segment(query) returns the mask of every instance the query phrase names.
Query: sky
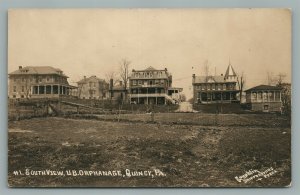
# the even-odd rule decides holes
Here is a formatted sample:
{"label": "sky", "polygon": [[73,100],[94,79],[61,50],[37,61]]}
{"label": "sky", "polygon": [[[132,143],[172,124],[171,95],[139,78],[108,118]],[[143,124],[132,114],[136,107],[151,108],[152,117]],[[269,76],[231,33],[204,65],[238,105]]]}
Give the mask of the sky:
{"label": "sky", "polygon": [[192,95],[192,74],[204,75],[204,64],[208,63],[210,67],[210,74],[215,75],[225,74],[229,61],[238,75],[244,75],[246,82],[245,89],[261,84],[267,84],[267,73],[275,75],[282,73],[286,75],[285,82],[291,82],[291,11],[287,9],[239,9],[234,9],[13,9],[8,12],[8,72],[14,71],[20,66],[51,66],[62,69],[69,78],[69,83],[73,85],[85,76],[95,75],[104,79],[107,73],[113,71],[118,73],[121,59],[126,59],[131,62],[130,69],[141,70],[151,66],[157,69],[167,68],[173,76],[173,87],[183,87],[183,92],[189,99]]}

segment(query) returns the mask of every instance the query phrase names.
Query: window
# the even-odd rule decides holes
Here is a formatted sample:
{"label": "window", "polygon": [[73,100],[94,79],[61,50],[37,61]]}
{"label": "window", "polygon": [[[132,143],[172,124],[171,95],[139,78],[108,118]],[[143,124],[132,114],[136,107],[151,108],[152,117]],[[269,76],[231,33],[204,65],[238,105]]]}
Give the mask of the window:
{"label": "window", "polygon": [[21,98],[24,98],[24,95],[21,95]]}
{"label": "window", "polygon": [[50,80],[50,78],[48,76],[46,80],[47,80],[48,83]]}
{"label": "window", "polygon": [[226,90],[226,84],[223,84],[223,90]]}
{"label": "window", "polygon": [[212,84],[212,90],[215,90],[215,84]]}
{"label": "window", "polygon": [[138,80],[138,84],[141,85],[142,85],[142,80]]}
{"label": "window", "polygon": [[96,83],[94,83],[94,87],[96,87]]}
{"label": "window", "polygon": [[16,92],[16,86],[13,86],[13,92]]}
{"label": "window", "polygon": [[211,89],[211,85],[209,84],[207,84],[207,90],[210,90]]}
{"label": "window", "polygon": [[137,85],[137,80],[133,80],[133,85]]}
{"label": "window", "polygon": [[22,92],[24,92],[24,86],[22,86]]}
{"label": "window", "polygon": [[205,84],[200,85],[202,86],[202,90],[205,90]]}
{"label": "window", "polygon": [[159,80],[155,80],[155,84],[158,85],[159,84]]}
{"label": "window", "polygon": [[221,90],[221,84],[216,85],[218,86],[218,90]]}
{"label": "window", "polygon": [[264,105],[264,110],[267,111],[269,107],[268,105]]}
{"label": "window", "polygon": [[16,95],[13,95],[13,98],[16,98]]}
{"label": "window", "polygon": [[160,81],[161,84],[164,84],[164,80],[162,78]]}

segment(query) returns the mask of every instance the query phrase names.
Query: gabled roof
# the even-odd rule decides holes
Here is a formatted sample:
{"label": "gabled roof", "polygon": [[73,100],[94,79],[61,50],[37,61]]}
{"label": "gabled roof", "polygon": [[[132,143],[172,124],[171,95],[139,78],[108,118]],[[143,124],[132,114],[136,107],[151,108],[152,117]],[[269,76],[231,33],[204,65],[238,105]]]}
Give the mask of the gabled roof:
{"label": "gabled roof", "polygon": [[277,86],[265,85],[260,85],[253,87],[249,89],[245,90],[245,92],[249,91],[253,91],[266,90],[282,90],[282,88]]}
{"label": "gabled roof", "polygon": [[228,78],[228,76],[237,76],[231,64],[228,65],[225,75],[225,78]]}
{"label": "gabled roof", "polygon": [[34,74],[39,75],[45,75],[54,74],[62,76],[67,77],[64,73],[63,75],[63,71],[60,69],[49,66],[27,66],[23,68],[21,68],[19,69],[10,73],[9,75],[30,75]]}

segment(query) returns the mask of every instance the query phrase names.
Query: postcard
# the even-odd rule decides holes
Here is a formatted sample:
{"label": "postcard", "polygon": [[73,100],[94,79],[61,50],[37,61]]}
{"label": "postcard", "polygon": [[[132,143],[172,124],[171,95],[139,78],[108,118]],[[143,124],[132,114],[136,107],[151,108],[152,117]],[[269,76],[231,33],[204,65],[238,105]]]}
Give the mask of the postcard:
{"label": "postcard", "polygon": [[12,9],[8,11],[8,186],[13,187],[290,187],[291,180],[291,10],[278,8],[248,9],[212,9]]}

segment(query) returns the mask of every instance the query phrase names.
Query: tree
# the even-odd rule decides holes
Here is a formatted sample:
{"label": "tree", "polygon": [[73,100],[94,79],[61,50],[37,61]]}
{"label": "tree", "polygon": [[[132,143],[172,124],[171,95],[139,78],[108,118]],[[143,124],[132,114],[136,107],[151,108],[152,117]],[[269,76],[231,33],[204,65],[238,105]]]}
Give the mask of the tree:
{"label": "tree", "polygon": [[241,75],[241,76],[237,78],[237,81],[239,89],[240,103],[242,103],[242,95],[245,84],[245,79],[243,71]]}
{"label": "tree", "polygon": [[282,103],[282,113],[286,115],[290,118],[291,118],[291,84],[287,83],[278,83],[278,86],[282,88],[281,94],[282,93],[281,97]]}
{"label": "tree", "polygon": [[116,84],[118,79],[117,80],[117,76],[116,72],[112,70],[112,71],[109,72],[105,74],[105,79],[107,83],[110,83],[111,78],[113,81],[113,85],[115,85]]}
{"label": "tree", "polygon": [[127,101],[127,97],[128,89],[127,85],[128,87],[129,73],[129,66],[131,62],[126,59],[122,59],[120,63],[120,77],[124,85],[125,97],[125,101]]}
{"label": "tree", "polygon": [[274,75],[273,72],[267,72],[267,81],[268,85],[275,85],[273,86],[283,83],[286,76],[287,75],[283,73],[279,73],[276,75]]}

